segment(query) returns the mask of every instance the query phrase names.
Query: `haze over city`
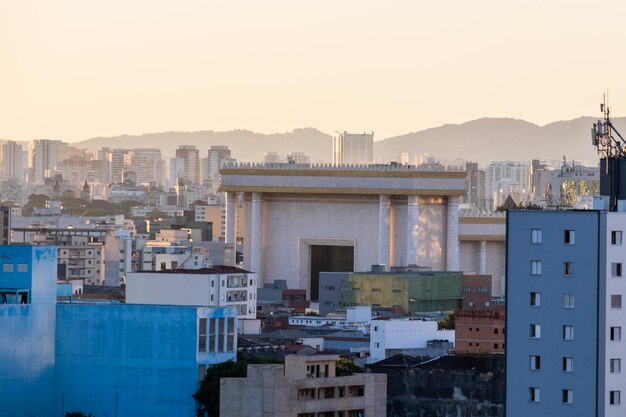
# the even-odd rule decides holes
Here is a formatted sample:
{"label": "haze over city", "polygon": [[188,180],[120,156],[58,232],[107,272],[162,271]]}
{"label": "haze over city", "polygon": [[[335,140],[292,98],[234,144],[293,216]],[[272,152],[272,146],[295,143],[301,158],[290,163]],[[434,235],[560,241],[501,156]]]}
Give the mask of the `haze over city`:
{"label": "haze over city", "polygon": [[376,140],[450,123],[459,123],[486,116],[520,118],[540,125],[586,115],[595,117],[602,92],[609,88],[616,115],[626,114],[626,87],[622,81],[626,62],[620,46],[626,38],[626,29],[619,19],[626,14],[626,3],[617,1],[443,2],[396,1],[391,4],[371,1],[313,2],[272,1],[268,2],[166,1],[111,1],[95,4],[78,0],[18,2],[0,1],[0,138],[16,140],[54,138],[72,142],[99,136],[174,131],[249,129],[261,133],[283,132],[311,126],[331,135],[336,130],[375,131]]}

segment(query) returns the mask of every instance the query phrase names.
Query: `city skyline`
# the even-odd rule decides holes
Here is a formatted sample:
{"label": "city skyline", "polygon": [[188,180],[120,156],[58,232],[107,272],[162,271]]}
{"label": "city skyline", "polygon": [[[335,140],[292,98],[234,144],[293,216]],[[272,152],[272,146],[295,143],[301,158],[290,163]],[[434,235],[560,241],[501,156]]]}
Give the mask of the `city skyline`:
{"label": "city skyline", "polygon": [[373,2],[304,5],[281,1],[259,4],[248,2],[235,4],[193,1],[174,6],[164,2],[111,2],[99,7],[72,0],[63,2],[0,2],[0,60],[4,63],[0,77],[1,138],[19,140],[55,138],[73,142],[93,137],[168,131],[181,131],[249,129],[261,133],[282,132],[309,126],[323,130],[374,131],[379,139],[451,123],[459,123],[483,117],[512,117],[538,124],[596,114],[603,92],[608,88],[616,115],[626,114],[626,89],[620,81],[626,61],[614,52],[626,33],[620,25],[594,25],[594,16],[621,16],[626,10],[626,5],[609,1],[598,5],[587,1],[513,4],[490,1],[473,4],[458,2],[425,5],[397,1],[393,7]]}

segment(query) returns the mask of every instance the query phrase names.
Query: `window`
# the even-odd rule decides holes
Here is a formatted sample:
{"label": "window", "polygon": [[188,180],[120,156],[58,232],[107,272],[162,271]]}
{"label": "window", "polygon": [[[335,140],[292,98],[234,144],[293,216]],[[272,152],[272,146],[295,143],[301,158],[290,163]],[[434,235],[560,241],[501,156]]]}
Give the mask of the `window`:
{"label": "window", "polygon": [[28,272],[28,264],[17,264],[17,272]]}
{"label": "window", "polygon": [[352,386],[348,386],[348,396],[351,397],[363,397],[365,388],[364,385],[356,385]]}
{"label": "window", "polygon": [[617,374],[621,373],[621,359],[617,358],[611,358],[610,361],[610,373],[614,373]]}
{"label": "window", "polygon": [[620,405],[621,401],[621,391],[610,391],[609,394],[609,404],[612,405]]}
{"label": "window", "polygon": [[574,303],[575,297],[574,299],[574,294],[570,293],[566,293],[564,294],[563,295],[563,308],[570,308],[568,309],[574,308]]}
{"label": "window", "polygon": [[536,244],[541,244],[542,242],[542,229],[531,229],[531,243]]}
{"label": "window", "polygon": [[538,324],[530,324],[530,337],[533,338],[537,338],[535,339],[541,338],[541,326]]}
{"label": "window", "polygon": [[201,352],[206,352],[207,334],[207,319],[205,318],[200,318],[199,321],[198,344],[198,351]]}
{"label": "window", "polygon": [[563,325],[563,340],[574,340],[574,326],[572,325]]}
{"label": "window", "polygon": [[571,357],[563,357],[562,360],[562,368],[563,372],[573,372],[573,358]]}
{"label": "window", "polygon": [[537,371],[541,369],[541,357],[536,355],[531,355],[530,358],[530,370]]}
{"label": "window", "polygon": [[575,231],[573,230],[565,230],[564,233],[564,243],[567,244],[574,244],[575,242]]}
{"label": "window", "polygon": [[225,319],[223,318],[218,318],[218,341],[217,352],[224,352],[224,348],[225,330],[226,332],[225,325]]}
{"label": "window", "polygon": [[541,275],[542,271],[542,266],[541,261],[537,260],[532,260],[531,262],[530,260],[531,266],[531,275]]}
{"label": "window", "polygon": [[621,245],[622,243],[622,231],[612,231],[611,234],[611,244],[614,245]]}
{"label": "window", "polygon": [[620,263],[612,263],[611,265],[611,269],[612,277],[621,277],[622,275],[622,264]]}
{"label": "window", "polygon": [[210,296],[210,300],[213,301],[214,301],[214,296],[212,293]]}
{"label": "window", "polygon": [[160,268],[161,270],[165,270],[167,269],[167,265],[166,262],[161,262],[160,264]]}
{"label": "window", "polygon": [[209,322],[209,352],[213,354],[216,350],[215,351],[216,331],[216,319],[210,319]]}
{"label": "window", "polygon": [[3,272],[14,272],[14,264],[6,263],[4,264],[3,265]]}
{"label": "window", "polygon": [[531,292],[530,295],[530,305],[535,307],[539,307],[541,304],[541,293],[539,292]]}
{"label": "window", "polygon": [[529,401],[532,402],[540,402],[540,388],[536,387],[530,387],[529,390]]}
{"label": "window", "polygon": [[569,276],[575,275],[574,274],[574,263],[570,261],[566,261],[565,263],[564,261],[564,275]]}
{"label": "window", "polygon": [[613,341],[621,341],[621,327],[617,326],[613,326],[615,327],[610,327],[610,340]]}
{"label": "window", "polygon": [[612,294],[611,297],[611,308],[616,309],[621,309],[622,307],[622,296],[618,294]]}
{"label": "window", "polygon": [[231,317],[227,319],[228,328],[227,333],[227,346],[226,350],[227,352],[231,352],[235,350],[234,347],[234,342],[235,328],[234,330],[235,325],[235,321],[234,317]]}
{"label": "window", "polygon": [[569,389],[563,389],[562,392],[562,400],[563,404],[572,404],[573,402],[573,390]]}

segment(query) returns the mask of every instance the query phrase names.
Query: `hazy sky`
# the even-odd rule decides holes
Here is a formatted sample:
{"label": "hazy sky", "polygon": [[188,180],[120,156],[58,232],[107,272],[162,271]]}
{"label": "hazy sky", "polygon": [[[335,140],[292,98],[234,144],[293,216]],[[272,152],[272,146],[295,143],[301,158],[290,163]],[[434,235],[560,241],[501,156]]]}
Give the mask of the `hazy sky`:
{"label": "hazy sky", "polygon": [[586,115],[597,115],[602,92],[609,88],[615,115],[626,115],[626,1],[526,0],[401,1],[327,0],[310,1],[110,0],[0,0],[0,138],[16,139],[55,138],[73,141],[91,137],[176,130],[227,130],[239,128],[268,133],[312,126],[331,134],[335,130],[374,131],[378,139],[449,123],[457,123],[485,116],[522,118],[539,124]]}

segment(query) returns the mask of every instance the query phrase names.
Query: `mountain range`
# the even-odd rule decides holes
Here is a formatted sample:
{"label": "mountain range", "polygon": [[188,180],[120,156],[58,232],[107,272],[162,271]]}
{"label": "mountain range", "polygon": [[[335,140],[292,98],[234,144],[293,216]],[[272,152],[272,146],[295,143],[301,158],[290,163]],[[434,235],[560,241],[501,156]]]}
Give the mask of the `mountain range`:
{"label": "mountain range", "polygon": [[[441,158],[453,159],[458,158],[478,162],[482,165],[498,160],[524,161],[533,159],[558,160],[565,155],[568,160],[575,159],[590,164],[597,163],[597,155],[591,143],[590,130],[596,118],[580,117],[569,121],[560,121],[541,126],[523,120],[508,118],[483,118],[459,124],[450,124],[375,141],[374,154],[376,162],[399,161],[403,151],[410,154],[425,153]],[[228,145],[237,161],[259,162],[265,152],[274,151],[284,156],[288,152],[303,152],[311,157],[312,162],[332,162],[332,136],[313,128],[303,128],[283,133],[263,134],[245,130],[236,130],[225,132],[209,131],[152,133],[134,136],[98,137],[72,144],[92,151],[100,147],[121,148],[160,148],[165,158],[172,157],[176,148],[181,144],[196,145],[200,150],[201,157],[205,157],[208,148],[212,145]],[[626,134],[626,118],[617,118],[613,120],[615,126]]]}

